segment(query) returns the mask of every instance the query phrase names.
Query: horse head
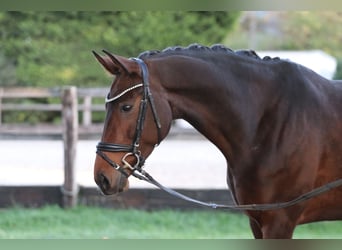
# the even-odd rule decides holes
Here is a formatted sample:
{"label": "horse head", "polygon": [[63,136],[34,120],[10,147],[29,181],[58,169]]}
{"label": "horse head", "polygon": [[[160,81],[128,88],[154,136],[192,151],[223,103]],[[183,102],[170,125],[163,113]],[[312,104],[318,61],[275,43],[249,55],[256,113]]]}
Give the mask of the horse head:
{"label": "horse head", "polygon": [[106,115],[101,142],[97,146],[97,155],[95,160],[94,173],[95,181],[104,194],[114,194],[128,189],[128,177],[133,174],[137,170],[141,170],[145,160],[152,152],[155,146],[159,144],[166,136],[169,131],[172,119],[171,109],[166,98],[162,98],[165,92],[158,82],[158,78],[149,76],[149,71],[145,62],[138,58],[130,59],[112,54],[104,49],[105,57],[93,52],[99,63],[111,74],[115,77],[105,102],[106,102]]}

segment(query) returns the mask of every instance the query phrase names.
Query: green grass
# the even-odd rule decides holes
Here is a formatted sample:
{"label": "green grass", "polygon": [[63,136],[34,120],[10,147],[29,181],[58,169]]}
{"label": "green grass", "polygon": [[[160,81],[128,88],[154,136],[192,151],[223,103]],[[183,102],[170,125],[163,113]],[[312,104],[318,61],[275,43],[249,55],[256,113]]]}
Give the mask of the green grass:
{"label": "green grass", "polygon": [[[218,211],[191,211],[183,212],[167,210],[150,212],[134,210],[117,210],[94,207],[79,207],[72,209],[64,210],[56,206],[49,206],[39,209],[32,209],[16,208],[0,210],[0,238],[31,239],[66,239],[70,238],[85,239],[101,239],[105,238],[114,239],[161,239],[165,238],[170,239],[229,238],[235,239],[240,238],[248,239],[253,237],[249,227],[248,220],[246,216],[234,213]],[[296,229],[295,238],[342,238],[342,222],[324,222],[300,226]]]}

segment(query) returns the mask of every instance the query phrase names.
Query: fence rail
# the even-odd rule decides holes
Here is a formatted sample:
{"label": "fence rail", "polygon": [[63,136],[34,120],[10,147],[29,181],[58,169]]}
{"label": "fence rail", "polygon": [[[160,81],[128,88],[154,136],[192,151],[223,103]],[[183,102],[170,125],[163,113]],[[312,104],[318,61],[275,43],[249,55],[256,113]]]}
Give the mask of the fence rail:
{"label": "fence rail", "polygon": [[[26,127],[20,126],[16,126],[12,124],[2,124],[2,111],[14,111],[18,110],[29,111],[61,111],[62,122],[60,128],[57,132],[62,135],[64,148],[64,183],[61,188],[63,207],[72,207],[77,204],[78,196],[78,187],[75,178],[75,169],[76,149],[79,132],[79,126],[78,115],[79,111],[83,112],[83,120],[82,125],[85,127],[91,127],[92,123],[92,111],[104,111],[104,105],[94,105],[91,100],[95,97],[104,97],[108,90],[105,88],[82,88],[78,89],[72,86],[67,87],[57,88],[0,88],[0,133],[15,133],[21,131],[25,128],[29,131],[41,131],[42,128],[39,124]],[[30,104],[14,103],[8,103],[3,100],[10,99],[45,98],[50,98],[52,97],[57,98],[60,102],[56,104],[44,104],[34,103]],[[56,132],[56,125],[46,125]],[[83,103],[79,103],[83,98]],[[46,129],[42,131],[48,131]]]}
{"label": "fence rail", "polygon": [[[26,111],[58,111],[62,112],[63,108],[62,101],[62,94],[63,88],[48,88],[12,87],[14,88],[9,87],[7,88],[0,88],[0,125],[4,124],[2,116],[3,111],[19,111],[17,110]],[[78,107],[78,111],[82,113],[82,121],[81,125],[87,127],[92,126],[92,112],[97,111],[104,111],[104,104],[93,104],[93,98],[103,98],[107,94],[108,88],[78,88],[77,91]],[[29,98],[60,98],[60,103],[54,104],[48,104],[32,103],[28,104],[16,103],[6,103],[5,100],[8,99],[18,99],[16,100],[25,99]],[[38,123],[32,131],[36,131],[40,128]],[[6,126],[3,126],[1,132],[6,133]],[[30,128],[22,127],[29,132]],[[13,129],[9,129],[7,132],[13,131]],[[47,130],[42,129],[42,133]]]}

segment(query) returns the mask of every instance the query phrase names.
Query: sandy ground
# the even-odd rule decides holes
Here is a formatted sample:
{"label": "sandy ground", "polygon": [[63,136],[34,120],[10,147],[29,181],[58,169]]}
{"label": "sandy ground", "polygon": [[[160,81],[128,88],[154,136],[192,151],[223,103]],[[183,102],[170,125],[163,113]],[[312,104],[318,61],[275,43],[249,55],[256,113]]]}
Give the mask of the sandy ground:
{"label": "sandy ground", "polygon": [[[166,186],[174,188],[202,189],[223,189],[227,188],[226,181],[226,162],[224,158],[217,148],[208,141],[203,139],[182,140],[173,138],[164,140],[160,146],[156,148],[150,157],[146,160],[145,170],[150,173],[153,177]],[[0,179],[0,185],[62,185],[64,180],[63,161],[63,146],[62,141],[56,140],[2,140],[0,143],[0,168],[1,172]],[[78,184],[84,186],[96,186],[93,177],[93,167],[95,156],[96,140],[82,140],[78,142],[76,162],[76,174]],[[152,188],[151,184],[144,182],[133,177],[130,177],[130,186],[133,188],[143,188],[147,187]]]}

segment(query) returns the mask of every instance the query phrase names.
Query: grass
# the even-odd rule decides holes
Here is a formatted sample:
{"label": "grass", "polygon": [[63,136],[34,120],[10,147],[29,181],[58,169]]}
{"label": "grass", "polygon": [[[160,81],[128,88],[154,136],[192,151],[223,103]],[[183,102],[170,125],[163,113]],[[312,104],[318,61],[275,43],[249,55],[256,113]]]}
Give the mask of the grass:
{"label": "grass", "polygon": [[[218,211],[191,211],[183,212],[167,210],[150,212],[135,210],[117,210],[94,207],[79,207],[72,209],[64,210],[56,206],[48,206],[37,209],[28,209],[20,208],[4,209],[0,211],[0,238],[5,239],[103,239],[199,239],[207,238],[212,239],[232,238],[237,239],[241,238],[248,239],[253,238],[249,225],[247,217],[240,214]],[[342,222],[322,222],[300,226],[295,231],[295,238],[342,238]]]}

